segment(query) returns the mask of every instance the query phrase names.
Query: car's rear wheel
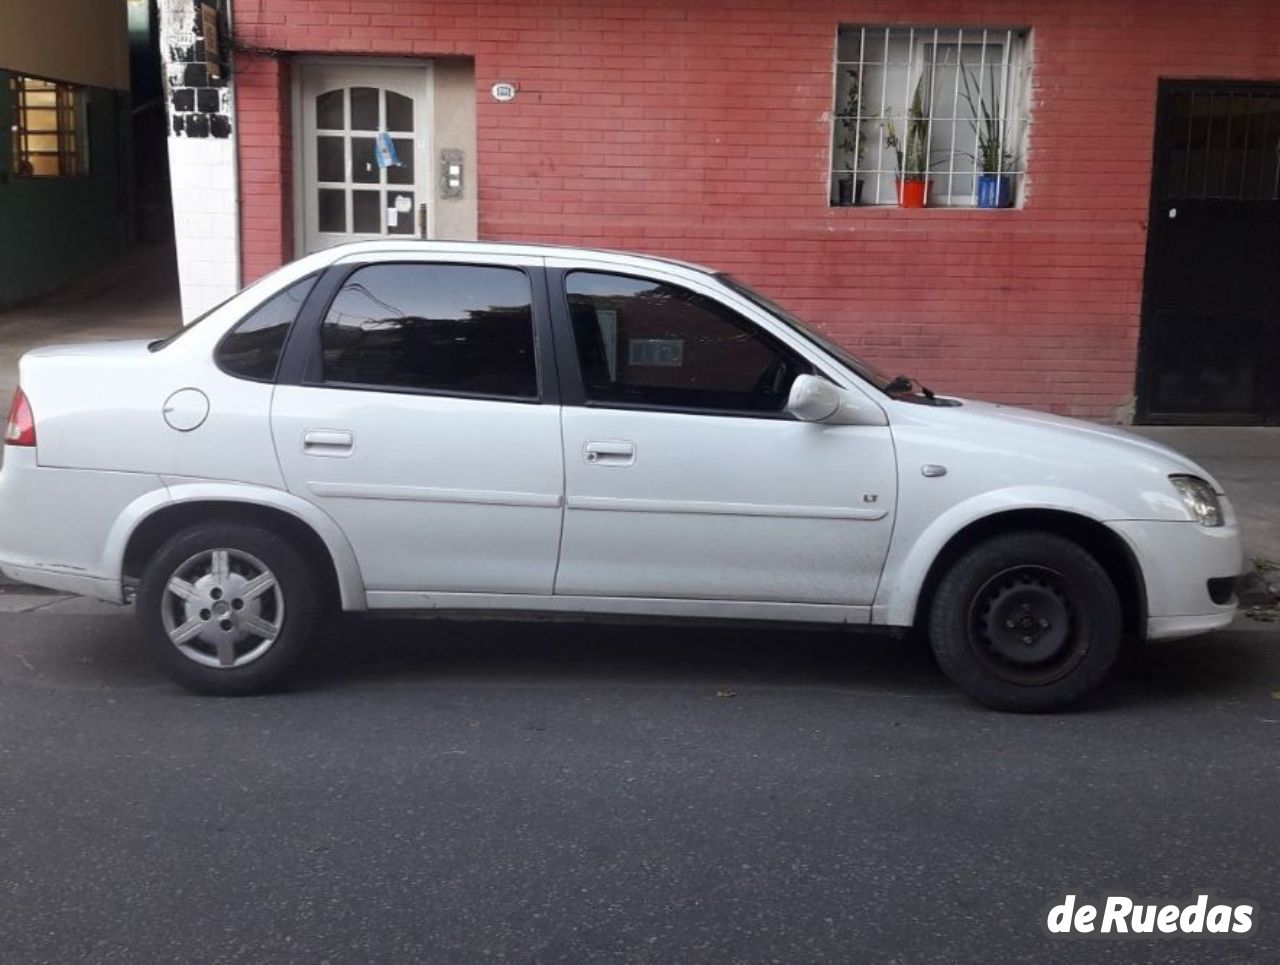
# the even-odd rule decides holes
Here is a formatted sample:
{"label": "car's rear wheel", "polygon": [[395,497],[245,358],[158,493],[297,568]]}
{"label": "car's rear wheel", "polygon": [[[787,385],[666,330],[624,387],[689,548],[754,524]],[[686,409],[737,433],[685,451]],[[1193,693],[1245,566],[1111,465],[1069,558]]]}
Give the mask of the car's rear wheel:
{"label": "car's rear wheel", "polygon": [[296,665],[310,643],[320,604],[314,577],[303,557],[287,540],[262,527],[231,523],[197,524],[174,535],[161,546],[144,568],[135,605],[146,639],[161,669],[175,681],[199,693],[241,695],[265,691],[279,684]]}
{"label": "car's rear wheel", "polygon": [[975,700],[995,709],[1032,712],[1061,709],[1093,690],[1109,671],[1119,652],[1123,629],[1122,612],[1116,589],[1104,568],[1082,546],[1055,534],[1031,531],[1002,534],[972,547],[952,565],[939,583],[927,618],[932,647],[943,671]]}

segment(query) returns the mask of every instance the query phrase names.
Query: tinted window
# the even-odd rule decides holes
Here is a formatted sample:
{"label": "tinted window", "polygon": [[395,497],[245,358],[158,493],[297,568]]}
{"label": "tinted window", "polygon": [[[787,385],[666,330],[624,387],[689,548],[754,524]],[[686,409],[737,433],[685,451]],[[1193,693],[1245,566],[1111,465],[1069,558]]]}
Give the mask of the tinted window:
{"label": "tinted window", "polygon": [[519,398],[538,397],[530,284],[524,271],[506,268],[452,265],[397,264],[364,267],[351,274],[335,298],[322,325],[323,375],[325,382],[458,394]]}
{"label": "tinted window", "polygon": [[313,275],[298,281],[270,298],[242,320],[223,338],[216,352],[216,361],[225,372],[243,378],[261,381],[274,380],[282,350],[289,330],[317,277]]}
{"label": "tinted window", "polygon": [[793,379],[812,368],[771,339],[751,323],[714,300],[679,287],[648,280],[589,272],[573,272],[567,277],[566,287],[587,401],[643,404],[670,408],[740,411],[780,411],[785,404]]}

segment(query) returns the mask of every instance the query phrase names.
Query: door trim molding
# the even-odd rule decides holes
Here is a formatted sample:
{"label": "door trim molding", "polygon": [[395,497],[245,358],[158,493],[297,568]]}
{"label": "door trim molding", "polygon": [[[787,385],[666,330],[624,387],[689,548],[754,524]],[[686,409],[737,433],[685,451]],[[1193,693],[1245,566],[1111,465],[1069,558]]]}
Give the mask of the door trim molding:
{"label": "door trim molding", "polygon": [[308,481],[306,485],[313,494],[320,497],[461,504],[476,504],[558,509],[562,504],[561,494],[551,494],[450,488],[315,481]]}
{"label": "door trim molding", "polygon": [[569,496],[566,502],[567,508],[573,510],[731,516],[872,521],[883,519],[887,514],[886,508],[862,509],[853,507],[786,505],[684,500],[632,498],[595,496]]}

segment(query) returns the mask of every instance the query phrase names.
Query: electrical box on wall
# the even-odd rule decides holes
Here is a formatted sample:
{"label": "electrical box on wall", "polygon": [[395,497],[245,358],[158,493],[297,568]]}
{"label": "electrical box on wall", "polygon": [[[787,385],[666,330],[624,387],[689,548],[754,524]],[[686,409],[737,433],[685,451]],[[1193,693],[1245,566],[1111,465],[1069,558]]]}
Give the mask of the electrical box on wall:
{"label": "electrical box on wall", "polygon": [[439,166],[440,187],[439,196],[442,200],[461,199],[464,194],[464,151],[457,149],[442,149],[440,153]]}

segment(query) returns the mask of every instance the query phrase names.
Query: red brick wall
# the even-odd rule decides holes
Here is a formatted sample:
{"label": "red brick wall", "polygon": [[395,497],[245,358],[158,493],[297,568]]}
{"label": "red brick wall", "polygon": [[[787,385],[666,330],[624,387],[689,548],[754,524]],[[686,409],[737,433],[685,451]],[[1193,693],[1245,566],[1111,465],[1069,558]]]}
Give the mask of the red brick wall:
{"label": "red brick wall", "polygon": [[[1133,393],[1157,77],[1280,78],[1280,2],[1269,0],[1035,0],[1008,2],[897,0],[839,3],[818,0],[561,0],[554,5],[504,0],[465,3],[422,0],[234,0],[235,36],[241,46],[285,52],[474,56],[476,63],[480,237],[537,240],[626,248],[691,259],[732,270],[888,370],[915,374],[941,390],[1109,418]],[[1026,202],[1020,210],[992,211],[832,208],[827,205],[834,38],[838,23],[1031,27],[1033,98]],[[237,81],[246,281],[293,256],[290,242],[287,77],[266,54],[240,54]],[[497,79],[520,85],[516,101],[496,104],[487,92]]]}

